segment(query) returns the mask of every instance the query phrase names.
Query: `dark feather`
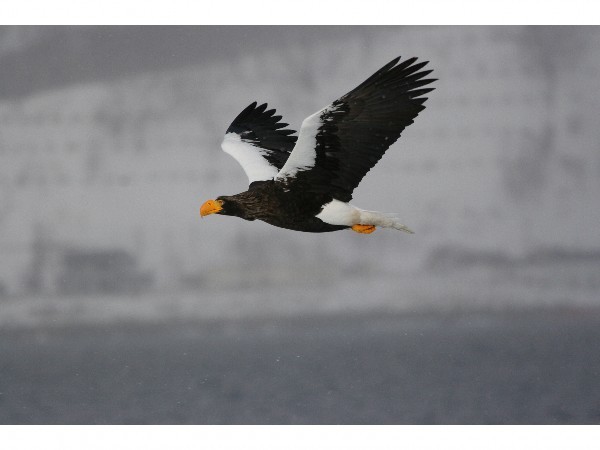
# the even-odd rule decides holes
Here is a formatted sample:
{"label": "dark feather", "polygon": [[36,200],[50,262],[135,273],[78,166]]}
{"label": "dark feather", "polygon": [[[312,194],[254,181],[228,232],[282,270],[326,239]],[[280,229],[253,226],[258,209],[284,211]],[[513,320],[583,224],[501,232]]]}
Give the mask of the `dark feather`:
{"label": "dark feather", "polygon": [[419,71],[427,62],[415,64],[416,58],[411,58],[398,65],[400,58],[396,58],[378,71],[357,87],[334,102],[320,117],[321,124],[316,135],[316,159],[314,167],[297,173],[294,183],[312,192],[328,193],[340,201],[350,201],[354,190],[368,171],[377,163],[388,148],[399,138],[401,133],[424,108],[423,104],[426,99],[420,96],[430,92],[433,88],[418,89],[436,80],[425,78],[432,70]]}
{"label": "dark feather", "polygon": [[295,133],[295,130],[283,129],[289,124],[279,122],[282,117],[275,114],[275,109],[267,110],[267,103],[257,106],[257,102],[254,102],[247,107],[236,117],[227,130],[227,133],[235,133],[241,136],[243,140],[266,150],[264,157],[271,164],[280,169],[287,159],[295,144],[297,137],[290,135]]}

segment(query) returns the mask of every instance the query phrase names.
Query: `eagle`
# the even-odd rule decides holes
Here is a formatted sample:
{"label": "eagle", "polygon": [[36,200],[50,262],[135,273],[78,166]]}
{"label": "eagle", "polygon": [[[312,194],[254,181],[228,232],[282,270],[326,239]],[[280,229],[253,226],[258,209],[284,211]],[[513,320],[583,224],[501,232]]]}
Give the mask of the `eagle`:
{"label": "eagle", "polygon": [[201,217],[216,214],[234,216],[250,221],[259,220],[278,227],[298,231],[318,233],[349,229],[359,233],[370,234],[379,226],[412,233],[395,214],[360,209],[350,203],[353,192],[362,179],[425,107],[426,94],[435,88],[425,87],[437,79],[427,77],[433,70],[422,70],[428,61],[418,63],[416,56],[400,62],[401,57],[397,57],[382,67],[357,87],[305,119],[297,136],[266,103],[259,105],[254,101],[236,117],[226,131],[221,147],[241,165],[249,180],[249,189],[239,194],[219,196],[202,204],[200,208]]}

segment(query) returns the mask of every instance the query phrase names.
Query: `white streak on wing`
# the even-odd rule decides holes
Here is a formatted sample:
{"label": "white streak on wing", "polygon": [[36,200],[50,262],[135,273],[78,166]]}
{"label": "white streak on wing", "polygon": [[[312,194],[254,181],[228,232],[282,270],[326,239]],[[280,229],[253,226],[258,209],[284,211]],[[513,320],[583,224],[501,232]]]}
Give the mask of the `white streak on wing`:
{"label": "white streak on wing", "polygon": [[328,224],[337,225],[344,225],[351,226],[360,222],[360,218],[361,210],[348,203],[333,199],[332,201],[324,205],[322,211],[315,216]]}
{"label": "white streak on wing", "polygon": [[242,140],[242,139],[237,133],[227,133],[221,145],[223,150],[237,160],[242,167],[249,179],[250,183],[257,181],[268,180],[272,179],[278,174],[278,168],[270,164],[264,157],[267,151]]}
{"label": "white streak on wing", "polygon": [[293,177],[300,170],[304,170],[309,169],[314,166],[316,158],[316,137],[319,128],[322,124],[320,117],[327,112],[330,106],[324,108],[304,119],[294,148],[281,170],[277,176],[278,178]]}

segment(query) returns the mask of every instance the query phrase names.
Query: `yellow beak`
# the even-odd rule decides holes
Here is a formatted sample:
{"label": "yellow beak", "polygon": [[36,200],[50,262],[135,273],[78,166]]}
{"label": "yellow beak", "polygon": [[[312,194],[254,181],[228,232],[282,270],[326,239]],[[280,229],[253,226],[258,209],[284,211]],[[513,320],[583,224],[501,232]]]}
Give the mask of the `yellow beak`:
{"label": "yellow beak", "polygon": [[212,214],[216,213],[222,210],[222,207],[218,201],[214,200],[207,200],[200,208],[200,216],[203,217]]}

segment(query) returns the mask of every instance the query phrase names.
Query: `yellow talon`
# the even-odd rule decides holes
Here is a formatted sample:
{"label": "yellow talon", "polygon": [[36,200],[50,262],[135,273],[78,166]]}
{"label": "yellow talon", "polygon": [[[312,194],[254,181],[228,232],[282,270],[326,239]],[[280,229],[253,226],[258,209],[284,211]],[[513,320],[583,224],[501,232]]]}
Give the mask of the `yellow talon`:
{"label": "yellow talon", "polygon": [[356,224],[352,226],[352,230],[358,233],[365,234],[369,234],[375,231],[376,227],[373,225],[368,225]]}

